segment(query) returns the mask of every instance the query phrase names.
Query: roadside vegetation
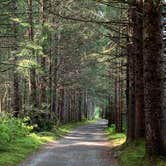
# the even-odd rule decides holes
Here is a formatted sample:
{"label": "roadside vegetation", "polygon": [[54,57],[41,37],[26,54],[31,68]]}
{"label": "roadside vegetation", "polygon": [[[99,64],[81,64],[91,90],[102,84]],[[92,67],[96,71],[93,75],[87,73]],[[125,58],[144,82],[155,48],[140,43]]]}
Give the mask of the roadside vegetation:
{"label": "roadside vegetation", "polygon": [[166,164],[166,158],[162,157],[153,157],[152,159],[145,157],[145,141],[142,139],[136,140],[129,144],[126,143],[126,136],[125,132],[123,133],[118,133],[115,131],[115,127],[113,124],[112,126],[107,128],[106,131],[107,136],[111,143],[112,149],[112,155],[117,158],[121,166],[165,166]]}
{"label": "roadside vegetation", "polygon": [[16,118],[12,117],[9,115],[5,114],[1,116],[0,121],[0,165],[3,166],[14,166],[18,164],[24,160],[33,152],[37,150],[43,145],[49,142],[56,140],[60,138],[71,131],[72,129],[81,125],[83,125],[94,122],[95,121],[85,121],[73,123],[65,124],[66,125],[55,126],[52,130],[48,131],[40,132],[34,132],[33,130],[33,126],[29,126],[28,123],[28,118],[23,119],[23,120]]}

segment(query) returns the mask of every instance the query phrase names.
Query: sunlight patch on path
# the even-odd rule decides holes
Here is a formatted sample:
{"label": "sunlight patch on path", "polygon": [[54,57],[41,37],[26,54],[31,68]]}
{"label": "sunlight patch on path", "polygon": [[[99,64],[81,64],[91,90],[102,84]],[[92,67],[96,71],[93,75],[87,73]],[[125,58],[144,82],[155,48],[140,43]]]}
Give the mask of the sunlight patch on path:
{"label": "sunlight patch on path", "polygon": [[107,139],[104,134],[104,130],[107,122],[105,120],[101,120],[96,123],[85,126],[79,127],[69,134],[63,138],[56,142],[53,142],[49,144],[43,149],[39,152],[30,157],[26,162],[20,165],[21,166],[117,166],[115,162],[111,159],[110,154],[110,148]]}

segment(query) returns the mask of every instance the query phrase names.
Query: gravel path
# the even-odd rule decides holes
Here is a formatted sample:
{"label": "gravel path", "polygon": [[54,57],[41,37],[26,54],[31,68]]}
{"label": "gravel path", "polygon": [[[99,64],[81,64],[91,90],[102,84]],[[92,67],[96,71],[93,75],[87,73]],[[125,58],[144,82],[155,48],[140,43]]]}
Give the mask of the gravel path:
{"label": "gravel path", "polygon": [[110,149],[109,144],[104,134],[104,129],[106,126],[106,122],[105,120],[101,120],[97,122],[97,123],[79,127],[74,130],[74,131],[58,141],[50,143],[41,150],[35,154],[34,154],[26,161],[22,164],[19,166],[117,166],[115,161],[110,157]]}

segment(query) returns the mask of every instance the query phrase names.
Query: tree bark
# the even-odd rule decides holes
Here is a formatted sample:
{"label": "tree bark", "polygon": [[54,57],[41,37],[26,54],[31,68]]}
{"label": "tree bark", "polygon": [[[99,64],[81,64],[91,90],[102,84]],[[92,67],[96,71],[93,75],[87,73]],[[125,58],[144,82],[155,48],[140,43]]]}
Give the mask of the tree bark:
{"label": "tree bark", "polygon": [[118,132],[122,132],[122,114],[121,110],[122,112],[121,107],[121,86],[120,88],[121,84],[120,86],[121,82],[120,84],[121,79],[120,74],[120,69],[119,71],[120,67],[120,63],[118,61],[117,63],[118,65],[116,66],[117,74],[116,72],[117,76],[115,77],[117,77],[115,82],[116,84],[116,99],[117,97],[116,102],[116,122],[115,124],[117,133]]}
{"label": "tree bark", "polygon": [[[30,72],[30,105],[31,103],[33,107],[37,107],[37,93],[36,78],[36,69],[34,68],[32,68]],[[33,9],[33,5],[32,0],[28,0],[29,16],[29,25],[30,23],[29,30],[29,40],[32,41],[34,40],[33,23],[33,14],[32,16]]]}
{"label": "tree bark", "polygon": [[[47,51],[44,44],[42,46],[44,55],[41,59],[41,65],[43,73],[41,77],[40,86],[41,93],[40,96],[40,103],[41,105],[46,103],[46,86],[47,82],[45,77],[46,71],[46,59],[45,54],[47,54]],[[45,5],[46,7],[46,2],[45,0],[41,0],[41,13],[42,17],[41,17],[43,29],[45,25],[45,23],[47,18],[45,12],[46,12]]]}
{"label": "tree bark", "polygon": [[[20,112],[20,94],[19,81],[19,77],[18,73],[16,69],[14,69],[13,78],[13,91],[14,89],[13,96],[13,113],[15,117],[18,117]],[[16,23],[13,23],[13,25],[14,29],[13,27],[15,38],[15,43],[14,48],[15,46],[14,50],[15,54],[14,52],[14,63],[16,64],[18,59],[16,53],[18,49],[17,46],[18,48],[17,43],[18,43],[17,41],[18,29]],[[12,2],[12,6],[13,10],[17,10],[17,0],[16,2]]]}
{"label": "tree bark", "polygon": [[[135,86],[134,75],[135,71],[134,70],[134,66],[135,62],[134,61],[133,54],[129,53],[129,99],[128,114],[128,139],[127,139],[129,142],[135,139]],[[131,52],[132,52],[131,50],[133,49],[131,45],[129,47]]]}
{"label": "tree bark", "polygon": [[161,16],[162,6],[162,1],[160,0],[153,1],[149,0],[145,0],[144,3],[144,72],[145,94],[145,113],[146,135],[146,151],[148,155],[166,155],[165,136],[164,129],[166,125],[166,118],[164,117],[165,113],[164,104],[164,95],[163,72],[162,66],[163,62],[163,58],[162,39]]}
{"label": "tree bark", "polygon": [[133,40],[135,36],[136,22],[136,5],[135,0],[133,0],[131,5],[130,5],[128,13],[129,21],[129,27],[128,31],[129,35],[129,39],[127,47],[127,52],[128,70],[128,93],[127,91],[128,97],[128,106],[127,115],[128,120],[127,129],[127,142],[130,142],[134,140],[135,138],[135,54],[136,44]]}
{"label": "tree bark", "polygon": [[135,138],[137,138],[144,137],[145,133],[145,118],[144,113],[144,88],[143,69],[143,16],[142,18],[143,12],[143,4],[142,0],[136,0],[136,14],[134,30],[134,43],[136,48],[135,49]]}

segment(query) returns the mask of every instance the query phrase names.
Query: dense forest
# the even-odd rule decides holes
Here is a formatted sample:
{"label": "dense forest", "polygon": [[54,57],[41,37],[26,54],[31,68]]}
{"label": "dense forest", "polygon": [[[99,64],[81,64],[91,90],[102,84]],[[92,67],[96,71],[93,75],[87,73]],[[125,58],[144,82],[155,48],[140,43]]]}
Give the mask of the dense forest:
{"label": "dense forest", "polygon": [[[166,2],[161,0],[48,0],[1,0],[0,5],[0,140],[0,144],[7,146],[15,139],[29,135],[32,132],[39,132],[50,131],[56,126],[93,119],[99,116],[108,120],[108,127],[114,127],[115,132],[126,134],[126,147],[138,140],[145,140],[145,153],[143,158],[147,158],[152,161],[159,156],[166,157],[166,132],[165,65],[166,15]],[[4,150],[4,146],[0,146],[0,155]]]}

